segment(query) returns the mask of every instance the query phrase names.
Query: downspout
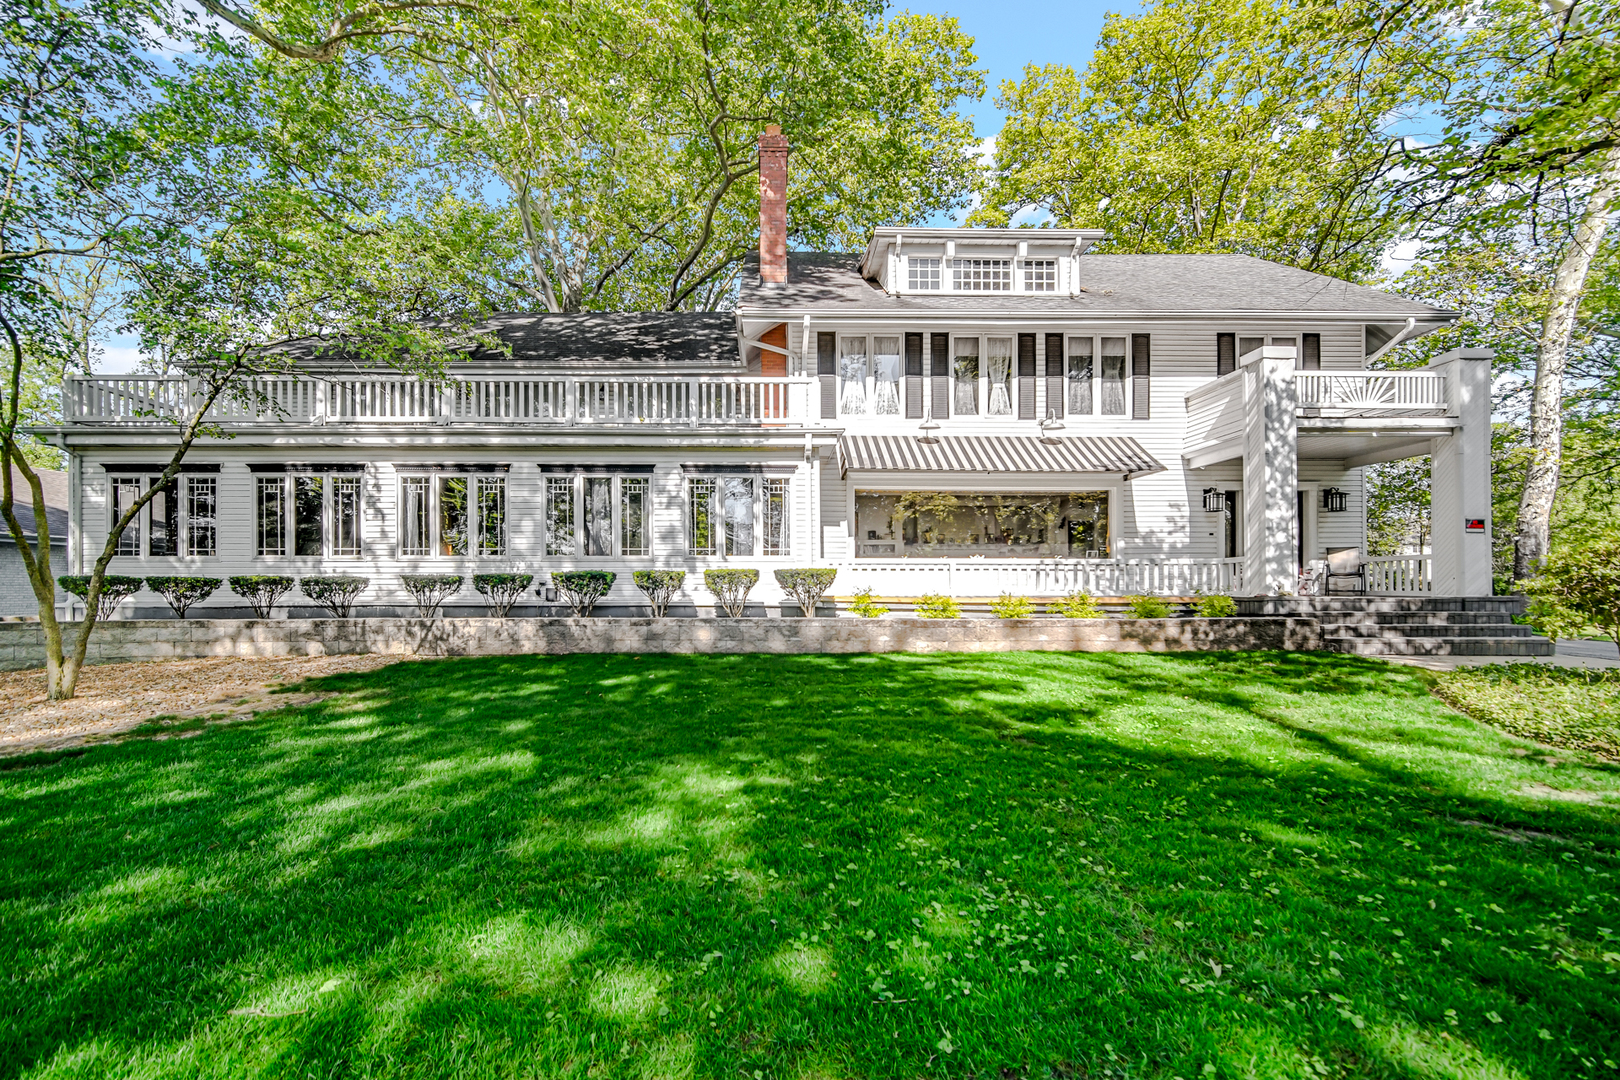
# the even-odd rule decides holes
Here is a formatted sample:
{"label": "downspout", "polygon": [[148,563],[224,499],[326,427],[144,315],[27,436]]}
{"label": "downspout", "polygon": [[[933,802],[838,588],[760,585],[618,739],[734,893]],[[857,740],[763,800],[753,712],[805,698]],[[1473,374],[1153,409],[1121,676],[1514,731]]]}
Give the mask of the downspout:
{"label": "downspout", "polygon": [[1369,367],[1378,360],[1410,337],[1416,326],[1417,321],[1415,316],[1407,319],[1403,328],[1383,346],[1373,354],[1365,359],[1364,368]]}

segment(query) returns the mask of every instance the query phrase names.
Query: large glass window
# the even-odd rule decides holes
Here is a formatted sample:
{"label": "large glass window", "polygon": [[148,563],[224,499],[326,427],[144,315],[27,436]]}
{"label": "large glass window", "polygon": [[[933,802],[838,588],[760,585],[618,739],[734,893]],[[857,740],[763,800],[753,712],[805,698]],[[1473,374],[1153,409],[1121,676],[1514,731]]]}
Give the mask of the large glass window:
{"label": "large glass window", "polygon": [[215,556],[217,547],[217,480],[213,477],[190,476],[187,480],[187,532],[186,549],[189,556]]}
{"label": "large glass window", "polygon": [[861,557],[1046,557],[1101,558],[1109,556],[1108,493],[1099,491],[1058,493],[880,492],[858,491],[856,501],[857,555]]}
{"label": "large glass window", "polygon": [[428,477],[423,476],[408,476],[402,478],[399,510],[400,552],[401,557],[418,557],[430,555],[431,550],[431,497]]}
{"label": "large glass window", "polygon": [[974,415],[978,413],[979,343],[978,338],[956,338],[955,343],[955,353],[953,369],[954,379],[953,409],[956,415]]}
{"label": "large glass window", "polygon": [[989,393],[986,411],[988,415],[1010,416],[1012,412],[1011,381],[1013,366],[1013,339],[1009,337],[990,337],[987,342],[987,365],[989,381]]}
{"label": "large glass window", "polygon": [[866,388],[867,365],[866,358],[866,339],[862,337],[845,337],[841,339],[841,350],[839,366],[840,390],[840,402],[839,411],[841,415],[863,415],[867,413]]}
{"label": "large glass window", "polygon": [[763,555],[786,555],[790,553],[790,527],[791,511],[789,503],[790,481],[785,478],[771,478],[765,480],[763,516]]}
{"label": "large glass window", "polygon": [[[141,492],[141,479],[132,477],[110,478],[111,525],[115,524],[139,500]],[[115,554],[138,556],[141,551],[141,540],[140,515],[136,514],[120,535]]]}
{"label": "large glass window", "polygon": [[1067,406],[1069,414],[1076,416],[1090,416],[1093,411],[1093,358],[1094,340],[1090,337],[1069,337],[1068,342],[1068,353],[1067,383],[1068,397]]}
{"label": "large glass window", "polygon": [[438,478],[439,513],[438,518],[439,540],[439,555],[458,556],[468,554],[469,527],[468,478],[464,476],[446,475]]}
{"label": "large glass window", "polygon": [[647,529],[648,480],[638,477],[625,477],[620,479],[620,534],[621,554],[627,556],[642,556],[650,554]]}
{"label": "large glass window", "polygon": [[256,551],[259,556],[284,556],[286,552],[286,478],[281,476],[261,476],[256,478],[256,530],[257,536]]}
{"label": "large glass window", "polygon": [[908,276],[908,291],[938,290],[941,288],[941,259],[937,257],[922,257],[910,256],[908,260],[907,270]]}
{"label": "large glass window", "polygon": [[877,415],[900,415],[899,387],[901,371],[900,337],[881,337],[874,338],[874,372],[873,413]]}
{"label": "large glass window", "polygon": [[576,553],[575,536],[574,479],[573,475],[563,476],[547,476],[546,481],[546,503],[545,514],[546,554],[571,556]]}
{"label": "large glass window", "polygon": [[361,518],[360,477],[356,475],[334,476],[330,480],[331,495],[330,499],[331,529],[329,554],[338,557],[352,557],[362,555],[361,538]]}
{"label": "large glass window", "polygon": [[724,555],[754,555],[755,499],[754,480],[750,477],[725,477],[721,482],[724,535]]}
{"label": "large glass window", "polygon": [[326,476],[301,475],[294,478],[293,518],[294,554],[298,556],[320,556],[324,554],[323,527]]}
{"label": "large glass window", "polygon": [[714,507],[716,492],[716,481],[711,478],[691,478],[688,483],[690,553],[694,555],[712,555],[717,553],[717,539],[714,515]]}
{"label": "large glass window", "polygon": [[479,476],[477,480],[478,530],[478,553],[483,556],[501,556],[506,554],[507,530],[506,478],[502,476]]}
{"label": "large glass window", "polygon": [[147,513],[150,519],[148,554],[152,556],[179,556],[180,528],[180,507],[178,495],[179,481],[177,477],[157,488],[147,506]]}
{"label": "large glass window", "polygon": [[975,258],[957,258],[952,260],[953,288],[958,291],[1012,291],[1012,262],[1010,258],[997,259]]}
{"label": "large glass window", "polygon": [[584,477],[584,509],[585,513],[584,552],[586,556],[602,557],[613,555],[613,528],[612,477]]}
{"label": "large glass window", "polygon": [[1102,339],[1101,358],[1101,415],[1125,415],[1125,403],[1126,339],[1122,337],[1106,337]]}

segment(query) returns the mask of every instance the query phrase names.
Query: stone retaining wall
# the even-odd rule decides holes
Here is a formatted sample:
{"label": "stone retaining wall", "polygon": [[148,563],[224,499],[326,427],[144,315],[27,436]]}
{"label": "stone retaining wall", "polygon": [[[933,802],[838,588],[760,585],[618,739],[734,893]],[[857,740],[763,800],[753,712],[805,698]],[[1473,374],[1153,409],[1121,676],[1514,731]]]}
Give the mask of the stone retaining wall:
{"label": "stone retaining wall", "polygon": [[[588,618],[485,619],[127,620],[99,624],[91,640],[87,663],[225,656],[272,656],[370,653],[427,656],[589,653],[818,653],[1054,651],[1135,652],[1272,649],[1313,650],[1320,646],[1318,623],[1310,618],[1256,618],[1143,620],[989,619],[924,619],[903,617],[872,619],[622,619]],[[0,623],[0,670],[43,667],[43,641],[38,623]]]}

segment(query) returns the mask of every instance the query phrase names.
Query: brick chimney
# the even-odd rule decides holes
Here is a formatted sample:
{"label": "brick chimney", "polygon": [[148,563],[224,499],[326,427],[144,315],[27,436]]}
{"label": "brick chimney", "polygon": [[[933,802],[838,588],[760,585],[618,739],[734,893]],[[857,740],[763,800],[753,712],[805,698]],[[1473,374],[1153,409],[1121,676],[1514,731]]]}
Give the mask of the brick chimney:
{"label": "brick chimney", "polygon": [[766,283],[785,283],[787,279],[786,232],[786,196],[788,144],[778,125],[770,124],[759,138],[760,220],[760,280]]}

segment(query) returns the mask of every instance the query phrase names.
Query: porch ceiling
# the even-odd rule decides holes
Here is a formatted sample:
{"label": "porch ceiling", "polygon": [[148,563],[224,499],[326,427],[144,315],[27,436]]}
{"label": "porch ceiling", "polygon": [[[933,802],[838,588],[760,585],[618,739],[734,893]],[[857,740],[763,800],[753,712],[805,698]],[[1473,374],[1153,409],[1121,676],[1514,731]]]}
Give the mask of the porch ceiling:
{"label": "porch ceiling", "polygon": [[1047,441],[1031,436],[942,436],[927,444],[915,436],[845,436],[838,440],[844,471],[1012,473],[1035,474],[1062,473],[1122,474],[1126,480],[1166,469],[1134,439],[1107,437],[1062,437]]}
{"label": "porch ceiling", "polygon": [[[1452,434],[1460,422],[1455,417],[1416,418],[1300,418],[1297,433],[1297,456],[1299,460],[1337,461],[1347,468],[1429,454],[1431,440]],[[1238,435],[1184,454],[1185,464],[1190,468],[1201,468],[1243,458],[1243,439]]]}

